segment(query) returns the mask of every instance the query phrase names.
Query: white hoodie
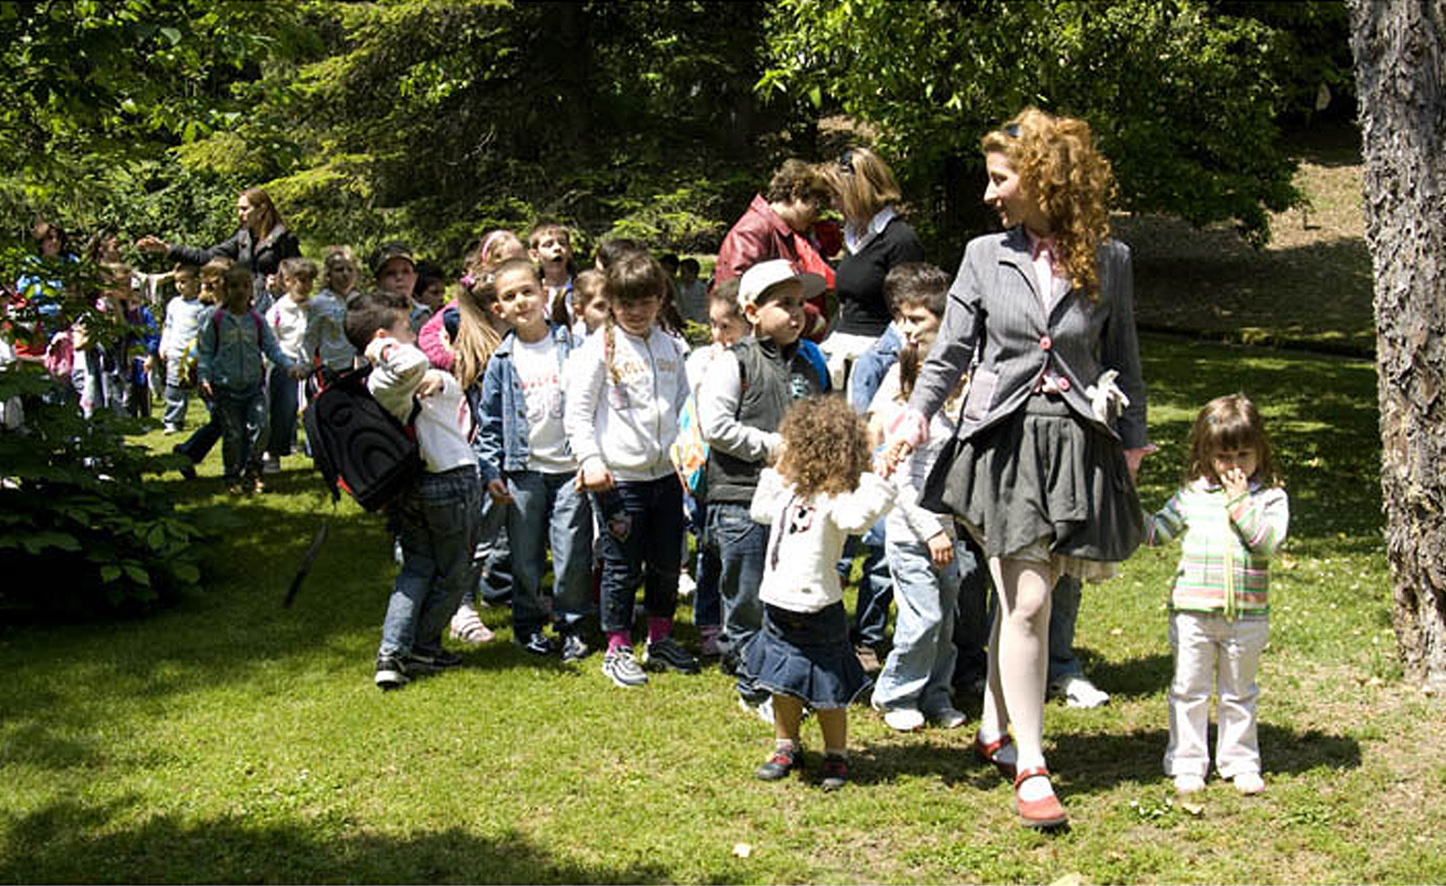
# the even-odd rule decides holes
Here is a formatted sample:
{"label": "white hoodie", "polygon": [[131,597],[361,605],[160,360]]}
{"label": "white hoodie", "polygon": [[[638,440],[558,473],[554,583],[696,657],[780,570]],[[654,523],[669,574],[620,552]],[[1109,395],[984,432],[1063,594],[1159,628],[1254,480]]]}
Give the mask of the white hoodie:
{"label": "white hoodie", "polygon": [[582,469],[604,465],[617,481],[645,482],[675,473],[668,451],[677,437],[677,418],[690,392],[685,365],[687,351],[683,343],[654,325],[644,337],[633,336],[616,325],[613,329],[612,371],[608,369],[606,328],[599,328],[570,356],[563,422],[573,451]]}
{"label": "white hoodie", "polygon": [[468,441],[471,429],[471,411],[459,385],[451,374],[432,368],[426,356],[417,348],[390,338],[377,338],[370,343],[364,354],[373,367],[367,378],[368,389],[380,404],[404,423],[410,418],[419,386],[428,377],[440,379],[444,387],[438,393],[420,399],[421,406],[414,423],[416,437],[426,469],[429,473],[441,473],[463,466],[477,466],[477,458]]}

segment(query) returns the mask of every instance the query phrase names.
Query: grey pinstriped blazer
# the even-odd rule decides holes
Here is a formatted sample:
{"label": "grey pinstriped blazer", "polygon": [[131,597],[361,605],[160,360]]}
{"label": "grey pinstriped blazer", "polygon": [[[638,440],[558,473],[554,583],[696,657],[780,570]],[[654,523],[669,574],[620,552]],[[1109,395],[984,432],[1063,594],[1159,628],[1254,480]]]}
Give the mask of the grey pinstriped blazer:
{"label": "grey pinstriped blazer", "polygon": [[[979,349],[981,359],[972,377],[957,435],[964,440],[988,428],[1022,406],[1047,368],[1067,381],[1062,397],[1074,413],[1122,441],[1125,449],[1147,446],[1146,397],[1141,372],[1133,309],[1133,285],[1129,248],[1113,239],[1099,246],[1101,293],[1097,304],[1058,278],[1045,310],[1031,262],[1029,238],[1021,225],[1004,232],[970,240],[950,291],[942,324],[910,399],[910,406],[931,417],[938,410]],[[1095,419],[1085,390],[1108,368],[1119,372],[1116,382],[1131,401],[1114,428]]]}

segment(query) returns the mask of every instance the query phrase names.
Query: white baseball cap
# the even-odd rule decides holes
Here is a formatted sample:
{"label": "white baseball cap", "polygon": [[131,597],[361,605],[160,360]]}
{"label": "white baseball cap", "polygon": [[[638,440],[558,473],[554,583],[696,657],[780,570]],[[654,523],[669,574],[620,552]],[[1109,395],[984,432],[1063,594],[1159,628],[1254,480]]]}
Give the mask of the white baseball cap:
{"label": "white baseball cap", "polygon": [[742,275],[738,298],[739,307],[744,310],[748,305],[758,303],[771,288],[790,280],[797,280],[802,286],[804,299],[815,297],[825,290],[826,284],[822,276],[811,273],[795,273],[790,262],[785,259],[773,259],[755,264]]}

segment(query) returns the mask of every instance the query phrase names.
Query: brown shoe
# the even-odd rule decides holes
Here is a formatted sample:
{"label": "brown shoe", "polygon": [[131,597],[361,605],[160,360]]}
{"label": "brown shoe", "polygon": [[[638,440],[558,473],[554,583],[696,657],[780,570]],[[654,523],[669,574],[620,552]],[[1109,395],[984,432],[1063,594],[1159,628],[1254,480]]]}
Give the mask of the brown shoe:
{"label": "brown shoe", "polygon": [[1015,778],[1015,803],[1017,812],[1024,826],[1039,829],[1057,827],[1068,823],[1068,815],[1053,792],[1041,799],[1026,801],[1019,797],[1019,788],[1026,780],[1038,776],[1048,779],[1049,773],[1045,767],[1039,766],[1020,771]]}
{"label": "brown shoe", "polygon": [[994,741],[987,744],[981,743],[977,733],[973,745],[973,752],[978,760],[994,765],[1001,775],[1010,780],[1014,780],[1016,776],[1016,768],[1015,764],[998,759],[998,753],[1013,742],[1011,736],[1007,733]]}

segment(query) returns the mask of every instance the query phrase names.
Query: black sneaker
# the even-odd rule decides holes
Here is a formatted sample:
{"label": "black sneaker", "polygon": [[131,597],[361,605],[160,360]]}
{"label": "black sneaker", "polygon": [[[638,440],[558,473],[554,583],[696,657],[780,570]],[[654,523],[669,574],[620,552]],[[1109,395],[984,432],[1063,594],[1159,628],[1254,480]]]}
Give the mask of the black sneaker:
{"label": "black sneaker", "polygon": [[834,791],[846,785],[849,779],[849,766],[846,758],[831,756],[826,756],[824,764],[824,777],[821,783],[821,788],[826,791]]}
{"label": "black sneaker", "polygon": [[643,664],[655,670],[671,669],[685,674],[697,674],[700,670],[699,661],[670,637],[665,637],[656,641],[649,642],[644,649]]}
{"label": "black sneaker", "polygon": [[459,666],[463,663],[463,659],[458,655],[443,649],[439,649],[430,651],[414,648],[405,661],[407,668],[412,671],[420,673],[432,673],[442,670]]}
{"label": "black sneaker", "polygon": [[586,642],[577,635],[570,634],[563,637],[561,658],[564,663],[570,663],[580,661],[589,655],[591,651]]}
{"label": "black sneaker", "polygon": [[530,654],[540,656],[546,656],[554,653],[554,644],[543,631],[539,629],[517,639],[518,644],[522,650]]}
{"label": "black sneaker", "polygon": [[763,764],[756,769],[754,774],[757,779],[771,781],[780,780],[784,778],[792,771],[799,766],[798,751],[794,748],[775,748],[773,755]]}
{"label": "black sneaker", "polygon": [[379,655],[376,665],[375,682],[378,687],[385,691],[399,688],[407,684],[410,680],[407,670],[403,662],[399,657],[392,655]]}

